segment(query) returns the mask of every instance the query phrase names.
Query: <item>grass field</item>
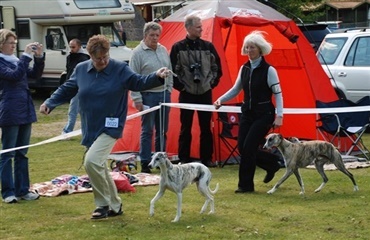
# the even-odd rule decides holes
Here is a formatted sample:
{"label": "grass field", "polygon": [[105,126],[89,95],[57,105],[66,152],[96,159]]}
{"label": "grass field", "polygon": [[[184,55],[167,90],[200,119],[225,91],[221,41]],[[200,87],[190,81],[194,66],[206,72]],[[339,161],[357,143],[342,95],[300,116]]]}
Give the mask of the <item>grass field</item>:
{"label": "grass field", "polygon": [[[176,195],[169,191],[156,203],[156,214],[149,218],[149,203],[158,189],[158,186],[136,187],[136,193],[122,193],[124,215],[118,217],[95,221],[90,220],[91,213],[95,207],[92,192],[51,198],[42,197],[37,201],[28,202],[22,201],[17,204],[0,203],[0,239],[151,239],[310,239],[369,239],[369,228],[370,168],[350,170],[354,175],[360,189],[360,192],[354,192],[352,183],[345,175],[337,171],[326,171],[330,181],[320,193],[313,193],[322,181],[316,170],[308,169],[301,170],[307,194],[299,196],[299,187],[296,179],[291,177],[272,195],[265,194],[283,174],[285,170],[281,169],[271,183],[263,184],[264,171],[257,169],[255,180],[256,193],[237,195],[233,193],[237,185],[238,165],[229,165],[222,168],[211,169],[213,176],[211,186],[212,190],[216,183],[220,183],[220,189],[215,196],[215,205],[216,211],[215,215],[198,214],[205,199],[197,192],[195,185],[190,186],[183,192],[183,214],[179,223],[171,223],[176,211]],[[48,181],[63,174],[83,175],[85,172],[81,165],[84,148],[80,144],[80,136],[67,141],[61,141],[31,148],[29,150],[30,166],[30,178],[33,183]],[[58,107],[50,116],[38,116],[38,122],[33,125],[32,144],[59,135],[63,126],[67,119],[66,113],[68,104]],[[42,99],[34,99],[37,111]],[[370,145],[370,138],[368,133],[365,137],[367,145]]]}

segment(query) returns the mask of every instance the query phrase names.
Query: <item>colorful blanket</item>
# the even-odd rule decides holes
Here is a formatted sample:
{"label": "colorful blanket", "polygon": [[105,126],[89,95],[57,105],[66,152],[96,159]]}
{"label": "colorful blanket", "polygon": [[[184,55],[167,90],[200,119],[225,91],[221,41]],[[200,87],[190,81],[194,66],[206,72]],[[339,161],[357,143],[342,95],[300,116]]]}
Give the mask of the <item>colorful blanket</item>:
{"label": "colorful blanket", "polygon": [[[36,183],[31,186],[31,190],[38,192],[42,196],[49,197],[53,197],[78,193],[91,192],[92,190],[89,180],[88,175],[76,176],[67,174],[58,177],[46,182]],[[160,176],[154,174],[140,173],[134,174],[124,173],[130,175],[132,175],[128,177],[132,186],[141,186],[158,185],[159,183]]]}

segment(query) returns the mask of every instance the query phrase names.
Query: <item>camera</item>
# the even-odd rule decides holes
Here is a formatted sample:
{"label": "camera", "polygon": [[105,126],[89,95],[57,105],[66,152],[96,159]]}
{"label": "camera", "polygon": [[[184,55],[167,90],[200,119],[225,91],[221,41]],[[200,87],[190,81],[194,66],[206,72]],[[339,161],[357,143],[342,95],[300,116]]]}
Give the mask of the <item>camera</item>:
{"label": "camera", "polygon": [[195,64],[191,64],[190,67],[190,71],[193,73],[194,77],[193,79],[194,83],[199,83],[200,81],[200,77],[201,73],[200,75],[201,64],[197,63],[193,63]]}
{"label": "camera", "polygon": [[32,51],[36,51],[37,50],[37,46],[36,45],[32,45],[31,47]]}

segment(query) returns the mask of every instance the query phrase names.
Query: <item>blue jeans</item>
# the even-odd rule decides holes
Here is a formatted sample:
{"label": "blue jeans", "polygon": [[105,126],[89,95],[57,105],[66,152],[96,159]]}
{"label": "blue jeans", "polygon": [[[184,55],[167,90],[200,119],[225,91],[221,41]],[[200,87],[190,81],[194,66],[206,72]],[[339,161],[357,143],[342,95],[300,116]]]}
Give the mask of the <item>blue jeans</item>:
{"label": "blue jeans", "polygon": [[76,96],[71,99],[68,112],[68,119],[67,123],[63,129],[63,132],[66,133],[72,132],[74,128],[79,110],[79,102],[77,94]]}
{"label": "blue jeans", "polygon": [[[166,147],[166,135],[168,128],[169,107],[161,107],[161,109],[146,114],[142,116],[141,134],[140,141],[140,149],[139,153],[142,165],[144,163],[149,163],[151,159],[152,147],[153,128],[155,127],[155,151],[165,151]],[[142,92],[143,104],[152,107],[156,106],[163,102],[170,103],[170,92],[166,90],[165,92]]]}
{"label": "blue jeans", "polygon": [[[18,150],[9,152],[1,154],[0,158],[0,162],[1,190],[2,198],[5,199],[6,197],[13,196],[20,197],[26,195],[29,191],[30,185],[28,163],[28,159],[26,155],[28,151],[28,148]],[[31,124],[24,124],[26,125],[10,126],[2,127],[2,137],[1,135],[2,143],[2,149],[8,149],[22,146],[29,145],[31,133]],[[12,160],[14,157],[14,179],[13,176],[13,167]]]}

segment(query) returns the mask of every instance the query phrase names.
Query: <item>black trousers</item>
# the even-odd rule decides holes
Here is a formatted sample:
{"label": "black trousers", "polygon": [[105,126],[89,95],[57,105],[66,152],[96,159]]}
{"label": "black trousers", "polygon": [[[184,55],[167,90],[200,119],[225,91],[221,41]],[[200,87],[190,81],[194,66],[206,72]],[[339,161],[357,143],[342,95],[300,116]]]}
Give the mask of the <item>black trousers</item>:
{"label": "black trousers", "polygon": [[275,116],[274,112],[261,113],[257,113],[253,111],[247,111],[242,114],[240,121],[238,139],[238,148],[241,155],[239,170],[239,180],[238,187],[244,190],[254,191],[254,177],[256,166],[258,166],[267,171],[276,171],[280,166],[278,163],[278,157],[268,152],[260,150],[259,147],[264,141],[266,135],[269,131],[273,123]]}
{"label": "black trousers", "polygon": [[[211,122],[212,112],[202,111],[197,111],[198,120],[200,129],[200,144],[199,148],[200,158],[202,162],[211,161],[213,152],[213,138],[211,130]],[[178,149],[179,159],[184,162],[190,162],[190,154],[192,138],[192,134],[191,133],[193,121],[194,110],[180,109],[180,114],[181,128],[180,132]],[[205,93],[201,95],[195,95],[182,91],[179,96],[179,103],[209,104],[212,104],[212,90],[210,90]]]}

